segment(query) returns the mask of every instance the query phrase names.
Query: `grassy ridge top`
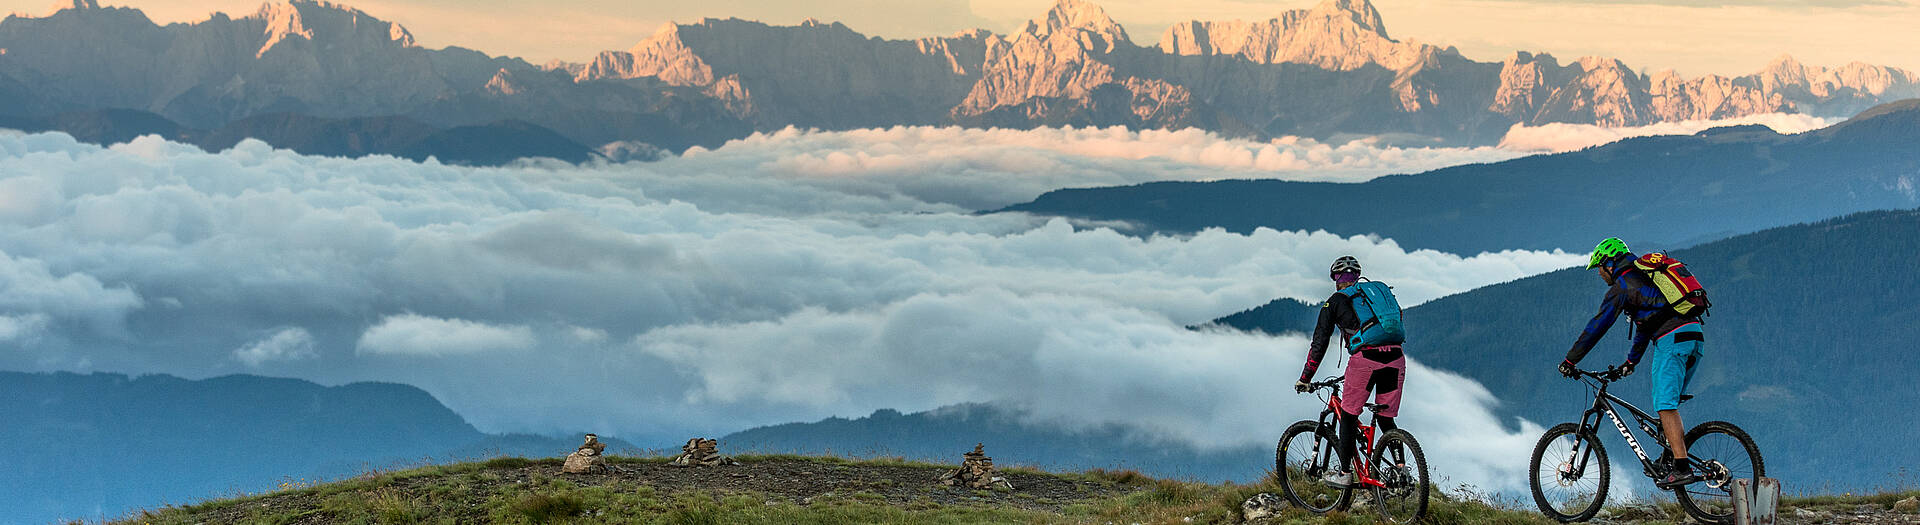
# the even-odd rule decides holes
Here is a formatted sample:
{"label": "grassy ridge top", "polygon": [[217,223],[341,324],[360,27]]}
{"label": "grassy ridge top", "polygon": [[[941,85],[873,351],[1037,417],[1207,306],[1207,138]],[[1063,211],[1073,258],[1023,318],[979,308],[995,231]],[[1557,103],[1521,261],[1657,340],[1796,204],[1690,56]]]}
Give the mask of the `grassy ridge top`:
{"label": "grassy ridge top", "polygon": [[[289,481],[279,491],[142,512],[114,523],[167,525],[213,523],[260,524],[667,524],[671,525],[900,523],[907,524],[1021,523],[1068,524],[1240,523],[1240,503],[1260,492],[1281,493],[1274,484],[1212,484],[1153,479],[1131,471],[1046,472],[1020,467],[999,469],[1015,489],[980,490],[939,486],[934,479],[954,466],[886,459],[852,460],[830,457],[776,455],[738,457],[740,466],[693,468],[671,467],[665,458],[610,457],[610,473],[585,475],[563,474],[560,459],[499,458],[486,461],[370,473],[348,480],[312,485]],[[1482,498],[1436,490],[1427,524],[1552,524],[1522,502],[1489,503]],[[1845,516],[1870,512],[1884,519],[1895,502],[1914,495],[1907,493],[1793,499],[1781,513],[1786,518],[1805,508],[1827,513],[1819,519],[1805,522],[1851,523]],[[1613,523],[1677,523],[1679,512],[1669,504],[1607,509]],[[1290,508],[1276,524],[1374,524],[1374,516],[1362,510],[1318,516]]]}
{"label": "grassy ridge top", "polygon": [[[560,460],[512,458],[375,473],[341,481],[308,486],[289,482],[281,491],[143,512],[116,523],[146,524],[242,523],[246,524],[631,523],[635,524],[980,523],[1239,523],[1241,503],[1256,493],[1280,491],[1273,484],[1212,484],[1153,479],[1128,470],[1051,473],[1020,467],[999,469],[1015,489],[979,490],[938,486],[935,477],[954,466],[891,460],[847,460],[841,458],[781,455],[738,457],[742,466],[686,468],[668,466],[665,458],[610,457],[610,473],[586,475],[562,474]],[[1436,494],[1431,523],[1549,524],[1537,514]],[[1361,512],[1320,517],[1290,509],[1286,523],[1371,523],[1372,515]]]}

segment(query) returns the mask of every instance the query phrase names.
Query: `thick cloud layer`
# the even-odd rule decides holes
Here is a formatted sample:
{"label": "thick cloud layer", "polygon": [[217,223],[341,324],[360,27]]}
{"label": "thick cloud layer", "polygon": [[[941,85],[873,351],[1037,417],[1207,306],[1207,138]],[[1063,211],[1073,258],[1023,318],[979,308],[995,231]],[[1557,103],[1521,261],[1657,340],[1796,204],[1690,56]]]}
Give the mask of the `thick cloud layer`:
{"label": "thick cloud layer", "polygon": [[900,127],[836,132],[787,130],[750,136],[710,151],[696,149],[683,156],[640,167],[662,178],[647,186],[654,197],[675,198],[691,193],[705,198],[703,208],[763,212],[788,209],[805,202],[768,202],[754,191],[758,184],[732,190],[710,187],[714,179],[737,181],[712,174],[754,171],[775,179],[839,194],[865,196],[869,206],[902,203],[901,198],[941,205],[929,211],[993,209],[1030,200],[1047,191],[1067,187],[1127,185],[1160,180],[1273,179],[1357,182],[1392,173],[1415,173],[1459,164],[1505,160],[1531,152],[1493,148],[1414,148],[1390,146],[1369,138],[1334,144],[1291,136],[1266,142],[1224,138],[1201,129],[1131,131],[1124,128],[1043,128],[1031,130]]}
{"label": "thick cloud layer", "polygon": [[1501,148],[1520,151],[1559,152],[1577,150],[1613,142],[1628,138],[1659,135],[1688,135],[1716,127],[1747,125],[1764,125],[1781,134],[1794,134],[1826,127],[1838,121],[1801,114],[1770,113],[1719,120],[1696,120],[1668,122],[1636,127],[1608,127],[1586,124],[1553,123],[1536,126],[1517,124],[1510,129],[1501,141]]}
{"label": "thick cloud layer", "polygon": [[[724,148],[651,164],[463,168],[377,157],[354,160],[305,157],[249,141],[218,155],[149,137],[109,148],[79,144],[62,134],[0,136],[0,353],[0,369],[159,372],[201,377],[241,371],[327,381],[386,380],[422,386],[484,430],[646,435],[725,432],[756,425],[975,401],[1010,403],[1029,410],[1037,422],[1074,427],[1116,422],[1132,424],[1155,436],[1213,448],[1269,441],[1284,421],[1315,412],[1315,401],[1286,392],[1303,359],[1305,341],[1183,327],[1285,296],[1316,301],[1330,293],[1323,269],[1337,255],[1355,254],[1408,304],[1578,263],[1579,255],[1517,251],[1465,256],[1403,249],[1390,240],[1271,230],[1144,238],[1017,214],[974,215],[937,200],[991,184],[917,195],[890,181],[873,193],[798,176],[773,156]],[[1416,366],[1408,417],[1454,479],[1490,486],[1511,485],[1535,428],[1503,433],[1488,410],[1495,397],[1468,380]],[[1072,151],[1029,149],[1042,165],[1108,162]],[[1107,167],[1146,180],[1166,164],[1115,157]],[[845,134],[792,140],[842,140],[845,150],[883,151],[892,135],[862,146]],[[961,182],[935,161],[915,169]]]}

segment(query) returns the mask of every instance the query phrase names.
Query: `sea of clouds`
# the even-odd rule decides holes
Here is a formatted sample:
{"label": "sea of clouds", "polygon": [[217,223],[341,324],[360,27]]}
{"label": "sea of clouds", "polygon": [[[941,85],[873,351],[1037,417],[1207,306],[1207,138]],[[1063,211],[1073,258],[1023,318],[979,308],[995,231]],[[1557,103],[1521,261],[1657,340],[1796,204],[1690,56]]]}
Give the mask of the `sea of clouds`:
{"label": "sea of clouds", "polygon": [[[1514,125],[1499,147],[1416,147],[1393,145],[1374,137],[1332,142],[1296,137],[1262,140],[1224,138],[1203,130],[1130,130],[1123,128],[1043,128],[1030,130],[909,127],[828,132],[794,129],[757,133],[713,149],[696,148],[658,161],[632,175],[644,179],[650,197],[697,200],[710,211],[787,215],[798,213],[899,211],[960,212],[995,209],[1028,201],[1047,191],[1064,188],[1127,185],[1158,181],[1201,181],[1227,179],[1273,179],[1303,181],[1360,182],[1391,174],[1415,173],[1464,164],[1497,162],[1534,154],[1577,150],[1633,137],[1694,133],[1714,127],[1750,124],[1766,125],[1781,133],[1797,133],[1830,125],[1831,120],[1794,114],[1766,114],[1725,120],[1689,121],[1620,128],[1570,124]],[[759,174],[748,182],[729,175],[746,172]],[[781,191],[762,191],[766,185],[779,185]]]}
{"label": "sea of clouds", "polygon": [[[1289,420],[1317,413],[1317,400],[1290,392],[1307,347],[1304,338],[1185,328],[1283,296],[1316,302],[1330,293],[1323,269],[1337,255],[1355,255],[1408,304],[1577,264],[1580,254],[1515,251],[1466,255],[1403,249],[1388,238],[1263,229],[1244,235],[1212,230],[1186,236],[1134,237],[1100,226],[1019,214],[972,213],[1029,199],[1051,188],[1180,179],[1275,177],[1341,181],[1521,154],[1507,150],[1412,151],[1369,144],[1254,143],[1183,131],[1047,130],[1024,132],[899,128],[837,133],[781,131],[649,163],[525,163],[501,168],[467,168],[381,157],[346,159],[302,156],[250,140],[217,155],[150,136],[110,147],[81,144],[63,134],[0,134],[0,370],[167,373],[197,378],[240,372],[328,382],[375,380],[419,385],[486,431],[647,435],[719,434],[759,425],[975,402],[1012,404],[1040,423],[1076,428],[1122,422],[1152,436],[1214,449],[1270,442]],[[1422,366],[1415,355],[1403,425],[1418,430],[1436,466],[1454,480],[1491,488],[1519,488],[1525,455],[1540,427],[1496,420],[1497,395],[1455,374]]]}

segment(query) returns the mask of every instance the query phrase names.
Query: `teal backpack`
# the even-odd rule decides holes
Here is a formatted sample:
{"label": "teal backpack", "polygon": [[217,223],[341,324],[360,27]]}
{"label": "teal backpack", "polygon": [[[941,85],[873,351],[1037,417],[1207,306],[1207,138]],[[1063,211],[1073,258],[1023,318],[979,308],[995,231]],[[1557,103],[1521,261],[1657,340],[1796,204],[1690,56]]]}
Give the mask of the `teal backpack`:
{"label": "teal backpack", "polygon": [[1368,280],[1360,282],[1341,291],[1353,299],[1352,305],[1362,324],[1348,342],[1350,348],[1356,350],[1366,347],[1404,344],[1405,333],[1402,321],[1401,309],[1388,284]]}

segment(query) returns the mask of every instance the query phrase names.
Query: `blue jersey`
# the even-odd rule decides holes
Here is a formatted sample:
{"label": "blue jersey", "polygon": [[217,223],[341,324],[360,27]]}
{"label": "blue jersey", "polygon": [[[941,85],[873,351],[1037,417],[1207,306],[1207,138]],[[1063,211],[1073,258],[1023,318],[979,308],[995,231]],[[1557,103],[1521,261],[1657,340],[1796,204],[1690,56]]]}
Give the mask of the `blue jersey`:
{"label": "blue jersey", "polygon": [[1698,321],[1697,317],[1682,317],[1672,312],[1665,297],[1647,276],[1629,267],[1622,270],[1602,301],[1598,314],[1589,321],[1580,337],[1568,352],[1566,360],[1578,364],[1624,312],[1635,324],[1632,346],[1627,358],[1629,362],[1638,363],[1650,341],[1660,335],[1685,324]]}

